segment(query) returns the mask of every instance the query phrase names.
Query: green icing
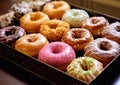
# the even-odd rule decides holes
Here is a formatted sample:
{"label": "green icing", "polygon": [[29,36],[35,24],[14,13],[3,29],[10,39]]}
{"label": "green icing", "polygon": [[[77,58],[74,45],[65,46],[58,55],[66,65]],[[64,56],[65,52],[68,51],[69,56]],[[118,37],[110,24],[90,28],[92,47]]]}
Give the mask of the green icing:
{"label": "green icing", "polygon": [[89,57],[87,59],[86,57],[86,62],[90,63],[94,63],[93,62],[94,59]]}
{"label": "green icing", "polygon": [[91,70],[88,70],[84,72],[88,75],[91,74]]}

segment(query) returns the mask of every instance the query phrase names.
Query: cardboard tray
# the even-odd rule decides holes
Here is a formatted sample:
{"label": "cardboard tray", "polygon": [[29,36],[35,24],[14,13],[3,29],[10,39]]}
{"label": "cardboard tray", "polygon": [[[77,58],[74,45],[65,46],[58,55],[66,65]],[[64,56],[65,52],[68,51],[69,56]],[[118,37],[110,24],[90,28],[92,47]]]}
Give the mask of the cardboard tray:
{"label": "cardboard tray", "polygon": [[[13,48],[9,46],[2,43],[0,43],[0,68],[4,69],[4,70],[23,81],[31,85],[86,85],[87,83],[84,82],[71,76],[64,72],[49,65],[44,63],[45,62],[41,62],[34,58],[30,57],[27,56],[17,51]],[[119,56],[113,60],[108,66],[106,66],[105,70],[99,75],[91,82],[88,84],[93,85],[104,84],[104,85],[113,84],[116,79],[120,74],[120,67],[119,69],[120,61],[120,56]],[[111,23],[117,21],[119,21],[120,23],[120,19],[107,15],[100,13],[84,8],[81,7],[70,3],[73,8],[78,8],[86,10],[89,14],[91,16],[103,16]]]}

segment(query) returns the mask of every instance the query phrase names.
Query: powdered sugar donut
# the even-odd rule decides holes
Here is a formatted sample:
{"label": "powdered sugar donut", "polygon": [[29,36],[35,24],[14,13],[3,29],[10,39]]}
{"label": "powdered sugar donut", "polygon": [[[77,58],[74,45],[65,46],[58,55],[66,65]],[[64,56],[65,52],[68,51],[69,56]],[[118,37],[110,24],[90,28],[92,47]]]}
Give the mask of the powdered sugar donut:
{"label": "powdered sugar donut", "polygon": [[47,45],[41,49],[38,55],[38,58],[39,60],[51,65],[61,70],[66,70],[66,68],[75,57],[75,53],[73,49],[72,50],[72,46],[71,48],[68,44],[62,42],[56,41],[57,42],[52,42]]}

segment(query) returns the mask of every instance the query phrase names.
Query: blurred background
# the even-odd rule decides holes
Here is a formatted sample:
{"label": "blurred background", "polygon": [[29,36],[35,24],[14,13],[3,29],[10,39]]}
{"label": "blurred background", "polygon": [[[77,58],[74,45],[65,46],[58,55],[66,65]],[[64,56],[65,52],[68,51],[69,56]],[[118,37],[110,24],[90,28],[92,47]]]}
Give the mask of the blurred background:
{"label": "blurred background", "polygon": [[[69,3],[75,4],[79,6],[85,7],[93,10],[101,12],[106,14],[120,18],[120,0],[64,0],[69,2],[71,2]],[[0,10],[0,14],[2,14],[6,12],[7,12],[7,11],[13,3],[20,1],[23,1],[21,0],[0,0],[0,7],[1,5]]]}
{"label": "blurred background", "polygon": [[70,1],[68,2],[73,3],[80,6],[88,8],[93,10],[107,14],[113,16],[120,18],[120,0],[64,0],[66,1]]}
{"label": "blurred background", "polygon": [[27,84],[20,80],[8,73],[1,69],[0,70],[0,85],[27,85]]}

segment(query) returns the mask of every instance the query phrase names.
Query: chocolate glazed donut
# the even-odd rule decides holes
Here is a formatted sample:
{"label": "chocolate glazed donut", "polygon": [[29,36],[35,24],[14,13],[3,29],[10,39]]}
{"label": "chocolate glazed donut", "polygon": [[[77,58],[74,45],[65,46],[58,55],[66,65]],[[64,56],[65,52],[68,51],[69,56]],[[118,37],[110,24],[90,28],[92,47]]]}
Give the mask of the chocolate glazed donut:
{"label": "chocolate glazed donut", "polygon": [[84,56],[89,56],[94,58],[103,63],[104,66],[108,65],[110,62],[111,61],[116,57],[118,57],[120,54],[120,46],[117,42],[110,40],[106,38],[98,38],[88,44],[85,48],[84,51],[85,52]]}
{"label": "chocolate glazed donut", "polygon": [[68,44],[72,47],[73,47],[73,49],[77,52],[82,52],[84,48],[89,42],[93,41],[93,37],[91,33],[86,29],[82,28],[73,28],[71,29],[67,32],[66,32],[62,38],[62,41]]}
{"label": "chocolate glazed donut", "polygon": [[22,28],[18,26],[7,26],[9,27],[4,27],[1,29],[0,30],[0,42],[8,44],[13,42],[19,38],[20,37],[24,35],[25,34],[26,34],[25,30]]}

